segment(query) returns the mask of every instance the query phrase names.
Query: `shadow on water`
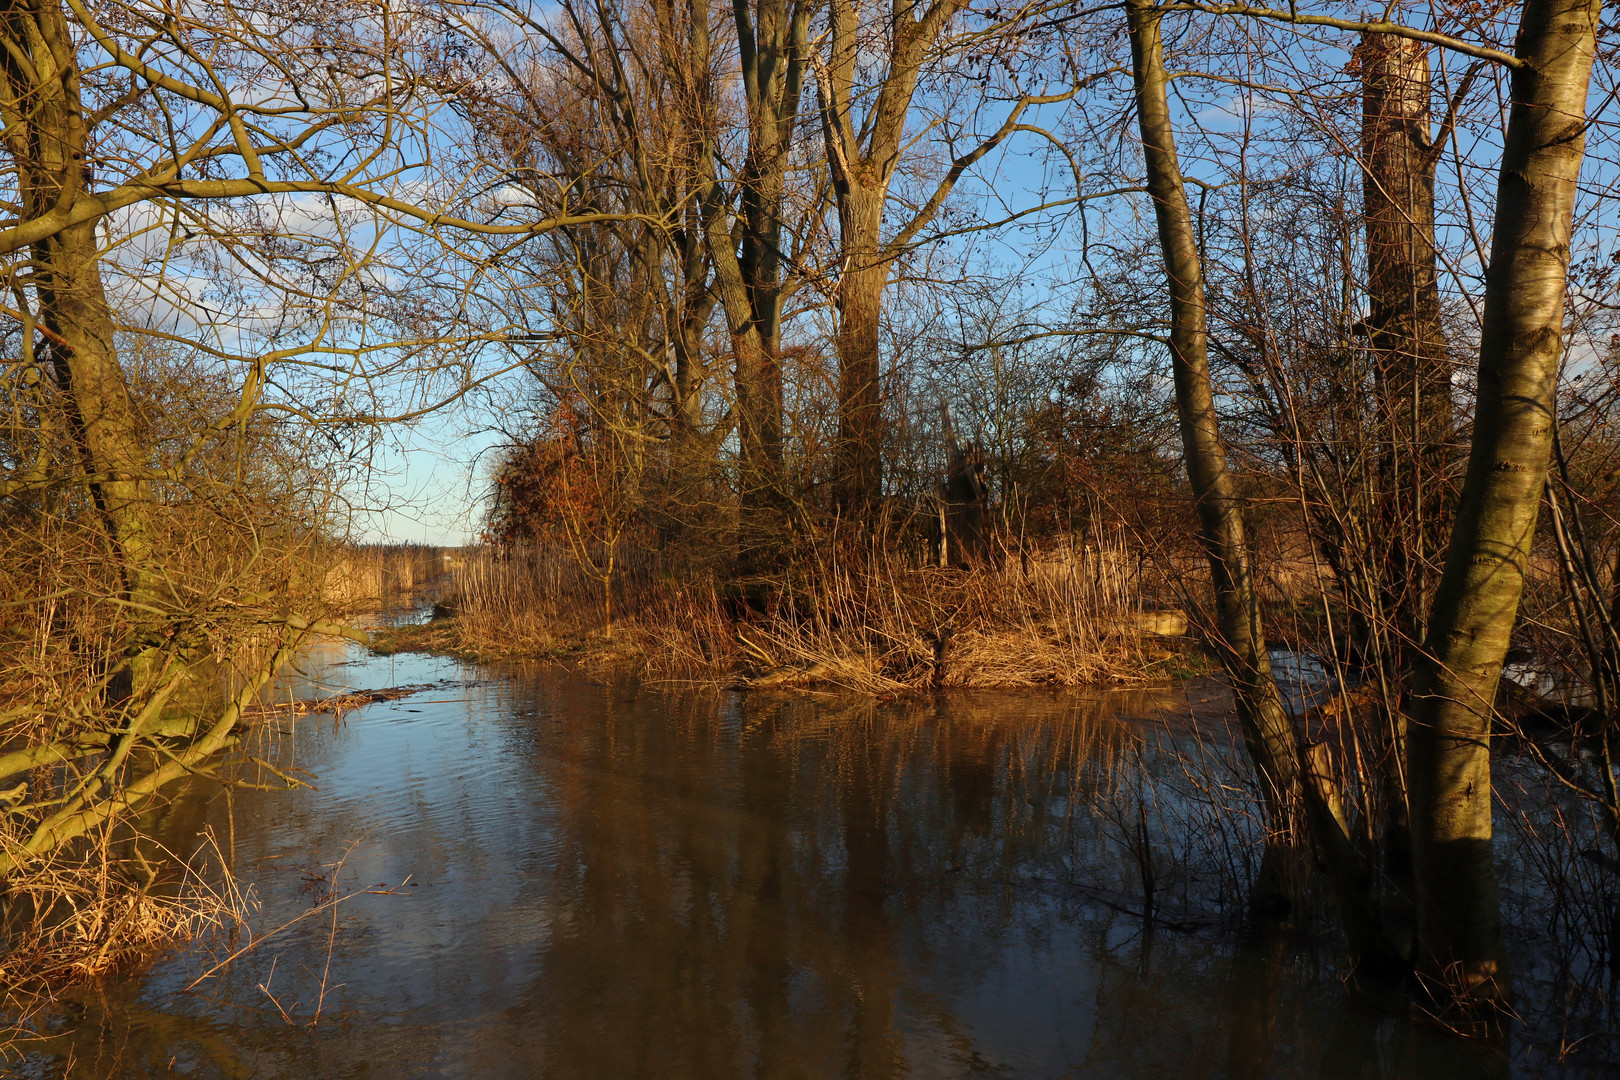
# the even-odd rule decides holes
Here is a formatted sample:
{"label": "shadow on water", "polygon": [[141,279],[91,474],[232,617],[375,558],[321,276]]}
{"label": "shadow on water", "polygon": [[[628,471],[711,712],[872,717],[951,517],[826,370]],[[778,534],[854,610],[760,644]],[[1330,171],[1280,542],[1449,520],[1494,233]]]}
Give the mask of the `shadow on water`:
{"label": "shadow on water", "polygon": [[[799,697],[658,698],[543,674],[477,672],[422,658],[356,660],[325,675],[357,686],[441,682],[438,690],[331,719],[301,719],[295,736],[260,749],[314,775],[318,790],[232,795],[201,781],[169,808],[162,827],[177,843],[208,824],[230,841],[237,875],[260,899],[256,933],[287,925],[189,992],[185,986],[247,940],[221,940],[165,961],[147,975],[79,994],[41,1019],[43,1038],[6,1063],[23,1076],[386,1077],[1313,1077],[1367,1080],[1489,1076],[1498,1066],[1451,1040],[1351,1002],[1336,980],[1335,957],[1317,934],[1243,927],[1253,837],[1212,791],[1176,786],[1187,752],[1126,719],[1184,703],[1166,694],[970,696],[887,706]],[[1143,910],[1143,881],[1154,888],[1153,913]],[[1216,760],[1230,748],[1200,744]]]}

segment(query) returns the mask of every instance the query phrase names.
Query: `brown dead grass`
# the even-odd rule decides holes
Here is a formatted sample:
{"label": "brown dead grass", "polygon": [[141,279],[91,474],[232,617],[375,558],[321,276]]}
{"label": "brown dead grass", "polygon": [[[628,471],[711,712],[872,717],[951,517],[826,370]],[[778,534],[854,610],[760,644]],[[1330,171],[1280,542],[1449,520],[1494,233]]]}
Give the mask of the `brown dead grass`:
{"label": "brown dead grass", "polygon": [[29,1016],[67,988],[140,967],[170,949],[242,926],[252,906],[229,872],[211,832],[202,847],[187,861],[157,849],[110,859],[105,848],[61,855],[32,864],[29,872],[10,883],[4,901],[3,951],[0,955],[0,1008],[13,1026],[25,1024]]}
{"label": "brown dead grass", "polygon": [[615,605],[625,613],[608,634],[601,622],[599,584],[572,570],[565,555],[540,549],[470,554],[444,597],[444,619],[376,636],[383,650],[425,649],[481,660],[564,659],[590,670],[623,670],[653,681],[769,686],[830,686],[877,696],[951,687],[1018,687],[1139,681],[1156,676],[1161,642],[1141,627],[1165,621],[1143,617],[1132,553],[1119,541],[1010,558],[1003,567],[960,570],[917,565],[878,555],[818,562],[753,590],[751,604],[707,578],[682,583],[660,573],[655,559],[643,553],[628,558]]}

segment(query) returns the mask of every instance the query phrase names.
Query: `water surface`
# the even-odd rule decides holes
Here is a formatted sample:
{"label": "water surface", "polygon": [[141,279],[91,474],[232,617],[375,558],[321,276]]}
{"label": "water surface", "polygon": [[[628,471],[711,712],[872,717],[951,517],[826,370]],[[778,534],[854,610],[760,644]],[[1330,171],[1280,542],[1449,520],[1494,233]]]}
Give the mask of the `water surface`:
{"label": "water surface", "polygon": [[[1223,792],[1188,789],[1135,720],[1188,702],[1168,692],[983,695],[888,705],[815,696],[657,696],[543,672],[486,672],[424,657],[380,659],[339,652],[310,666],[311,682],[365,687],[434,682],[435,689],[343,717],[302,717],[262,753],[309,775],[314,789],[272,793],[197,784],[166,811],[159,829],[179,846],[210,826],[261,907],[252,920],[260,944],[188,992],[185,986],[247,938],[222,939],[162,962],[150,974],[81,993],[48,1020],[54,1035],[17,1066],[23,1076],[731,1078],[912,1077],[1426,1077],[1497,1075],[1502,1062],[1348,1000],[1337,981],[1334,953],[1309,927],[1260,934],[1242,926],[1253,836],[1219,806]],[[1216,775],[1227,746],[1186,742]]]}

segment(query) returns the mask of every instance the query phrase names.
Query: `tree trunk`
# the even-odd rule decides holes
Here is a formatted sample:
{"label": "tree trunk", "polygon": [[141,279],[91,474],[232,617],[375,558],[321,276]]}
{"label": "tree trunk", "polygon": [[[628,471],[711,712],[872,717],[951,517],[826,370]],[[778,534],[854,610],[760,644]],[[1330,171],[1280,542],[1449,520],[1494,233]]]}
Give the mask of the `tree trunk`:
{"label": "tree trunk", "polygon": [[[716,277],[716,292],[726,316],[734,351],[736,412],[741,455],[739,483],[740,531],[739,557],[744,573],[773,566],[785,542],[787,494],[783,472],[780,314],[785,293],[780,247],[789,147],[800,104],[809,7],[777,0],[739,1],[733,5],[743,86],[748,112],[748,145],[738,183],[735,225],[729,220],[715,162],[726,152],[719,145],[717,103],[706,89],[703,104],[710,145],[702,163],[707,189],[702,199],[705,234]],[[708,35],[710,9],[707,0],[690,0],[693,66],[707,75],[712,60]]]}
{"label": "tree trunk", "polygon": [[1380,447],[1369,547],[1357,556],[1372,580],[1362,621],[1381,620],[1378,627],[1363,626],[1358,636],[1368,643],[1365,659],[1382,666],[1382,684],[1391,689],[1379,762],[1385,820],[1384,865],[1393,888],[1386,895],[1388,917],[1409,927],[1413,917],[1409,797],[1406,779],[1406,698],[1434,584],[1432,562],[1443,544],[1453,508],[1447,477],[1452,427],[1450,372],[1440,308],[1434,204],[1436,154],[1431,135],[1431,83],[1427,44],[1391,35],[1367,33],[1356,51],[1362,82],[1363,219],[1367,254],[1367,334],[1376,386],[1374,428]]}
{"label": "tree trunk", "polygon": [[671,437],[675,467],[683,478],[689,479],[689,471],[713,451],[703,427],[703,391],[708,379],[704,335],[717,300],[708,280],[709,272],[701,216],[696,207],[686,207],[681,228],[675,232],[674,247],[678,254],[680,269],[680,293],[665,301],[674,363],[672,384]]}
{"label": "tree trunk", "polygon": [[1171,313],[1170,343],[1182,443],[1216,595],[1217,645],[1233,687],[1238,715],[1252,760],[1259,772],[1274,828],[1288,827],[1288,804],[1296,785],[1298,770],[1292,723],[1280,699],[1269,665],[1259,606],[1248,561],[1240,503],[1235,494],[1217,421],[1208,363],[1205,295],[1196,236],[1176,153],[1168,103],[1159,16],[1149,0],[1127,0],[1127,17],[1132,39],[1133,72],[1149,193],[1153,200],[1166,271]]}
{"label": "tree trunk", "polygon": [[1357,51],[1363,87],[1363,207],[1368,266],[1368,332],[1382,407],[1383,449],[1380,465],[1380,533],[1386,541],[1374,554],[1385,615],[1392,617],[1405,654],[1422,641],[1429,559],[1443,541],[1439,533],[1449,512],[1444,492],[1446,455],[1451,423],[1450,380],[1441,317],[1434,224],[1434,158],[1430,133],[1430,76],[1426,44],[1385,34],[1365,34]]}
{"label": "tree trunk", "polygon": [[739,184],[737,215],[741,226],[736,268],[742,288],[730,295],[744,301],[752,335],[738,355],[739,374],[747,370],[746,387],[739,381],[739,401],[744,437],[752,441],[755,474],[743,491],[744,507],[773,520],[758,524],[776,534],[785,524],[777,519],[784,505],[782,429],[781,314],[784,297],[781,251],[782,211],[790,145],[801,99],[803,54],[808,26],[808,8],[783,0],[760,0],[733,4],[744,93],[748,109],[748,147]]}
{"label": "tree trunk", "polygon": [[[155,598],[156,576],[151,565],[152,507],[147,455],[116,349],[114,323],[99,271],[97,232],[101,219],[94,218],[38,240],[31,248],[33,276],[43,325],[53,339],[49,351],[57,384],[65,395],[94,503],[105,522],[124,590],[137,619],[149,619]],[[9,47],[0,58],[0,106],[9,151],[14,159],[23,219],[37,218],[89,195],[88,140],[73,41],[60,8],[51,0],[9,4],[0,15],[0,26]]]}
{"label": "tree trunk", "polygon": [[881,181],[877,188],[852,183],[840,200],[841,243],[844,263],[838,285],[839,429],[837,459],[838,500],[841,511],[852,520],[869,521],[882,494],[882,426],[880,340],[882,298],[888,279],[888,263],[881,252],[879,235],[887,185]]}
{"label": "tree trunk", "polygon": [[1491,715],[1519,602],[1550,452],[1576,181],[1584,149],[1585,108],[1601,7],[1599,0],[1527,0],[1516,51],[1527,63],[1512,75],[1510,116],[1500,173],[1492,251],[1485,296],[1473,443],[1425,648],[1416,671],[1409,742],[1420,969],[1431,979],[1447,981],[1464,995],[1491,999],[1506,992],[1497,890],[1492,853]]}
{"label": "tree trunk", "polygon": [[[926,4],[897,4],[886,27],[853,0],[831,0],[827,7],[825,64],[818,62],[817,92],[819,97],[824,150],[840,217],[838,290],[839,434],[835,457],[837,502],[845,517],[871,523],[882,496],[882,410],[880,344],[882,300],[891,266],[917,231],[931,219],[963,170],[996,143],[996,139],[954,164],[934,195],[886,245],[881,232],[889,187],[906,147],[909,110],[923,68],[967,0],[933,0]],[[856,109],[864,85],[867,105]]]}

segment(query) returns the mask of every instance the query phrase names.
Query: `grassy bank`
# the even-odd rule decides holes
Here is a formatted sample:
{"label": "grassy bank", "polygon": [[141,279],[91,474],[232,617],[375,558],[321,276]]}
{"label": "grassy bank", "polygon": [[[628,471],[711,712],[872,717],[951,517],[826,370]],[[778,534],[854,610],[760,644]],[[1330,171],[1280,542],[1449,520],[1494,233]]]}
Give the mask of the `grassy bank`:
{"label": "grassy bank", "polygon": [[561,659],[589,670],[617,670],[654,681],[772,686],[826,686],[879,695],[953,687],[1000,688],[1139,681],[1192,670],[1175,644],[1186,625],[1178,613],[1148,611],[1134,559],[1121,543],[1025,553],[996,566],[959,571],[871,553],[813,561],[778,579],[760,579],[741,587],[724,587],[708,576],[677,581],[647,551],[621,554],[612,609],[622,614],[607,624],[599,581],[580,572],[566,551],[539,545],[469,551],[447,582],[432,622],[373,634],[379,651],[431,651],[479,660]]}

